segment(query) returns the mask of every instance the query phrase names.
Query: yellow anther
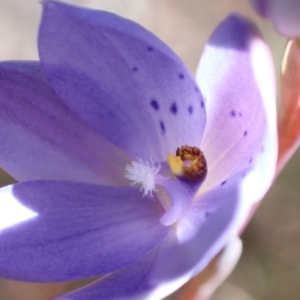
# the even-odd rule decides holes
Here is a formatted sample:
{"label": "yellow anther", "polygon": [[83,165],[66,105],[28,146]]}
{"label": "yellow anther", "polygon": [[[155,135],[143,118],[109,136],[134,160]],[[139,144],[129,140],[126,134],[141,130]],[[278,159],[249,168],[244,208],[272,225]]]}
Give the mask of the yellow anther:
{"label": "yellow anther", "polygon": [[175,156],[171,154],[170,153],[167,157],[167,161],[173,174],[177,176],[183,176],[184,174],[184,165],[182,160],[180,156]]}

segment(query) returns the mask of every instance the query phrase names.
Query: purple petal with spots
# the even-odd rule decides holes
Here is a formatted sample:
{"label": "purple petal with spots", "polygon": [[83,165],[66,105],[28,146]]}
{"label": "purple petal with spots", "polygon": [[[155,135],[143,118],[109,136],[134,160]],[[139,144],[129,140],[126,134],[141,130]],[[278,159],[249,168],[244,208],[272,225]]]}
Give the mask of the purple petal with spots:
{"label": "purple petal with spots", "polygon": [[152,34],[135,23],[107,12],[82,9],[50,0],[43,3],[44,10],[39,35],[39,49],[41,61],[44,67],[46,75],[57,93],[64,103],[94,129],[104,137],[126,151],[134,158],[140,158],[148,161],[151,159],[155,162],[165,160],[168,153],[174,153],[178,147],[184,144],[195,146],[200,144],[205,124],[205,110],[201,105],[202,97],[191,75],[180,59],[164,44]]}
{"label": "purple petal with spots", "polygon": [[[257,178],[265,188],[264,181],[268,187],[274,175],[274,170],[276,163],[277,140],[276,127],[276,106],[274,70],[270,52],[252,24],[242,17],[235,15],[231,15],[216,29],[205,48],[198,68],[197,79],[206,101],[207,122],[201,147],[206,157],[208,166],[208,176],[203,186],[204,190],[208,189],[232,175],[250,166],[258,166],[262,173],[267,172],[266,176],[259,175]],[[259,163],[264,161],[264,165]]]}
{"label": "purple petal with spots", "polygon": [[165,240],[169,234],[170,228],[160,225],[159,220],[162,213],[162,207],[151,198],[142,198],[139,191],[130,187],[111,187],[82,183],[59,181],[32,181],[14,185],[1,189],[0,208],[0,276],[17,280],[43,282],[64,281],[96,276],[117,270],[133,263]]}
{"label": "purple petal with spots", "polygon": [[49,179],[62,180],[60,179],[98,183],[104,182],[115,184],[124,183],[123,173],[124,165],[129,161],[129,157],[114,145],[102,138],[71,112],[56,96],[46,80],[38,62],[2,62],[0,66],[0,164],[3,168],[18,180]]}
{"label": "purple petal with spots", "polygon": [[149,282],[156,285],[178,278],[187,274],[192,276],[201,271],[220,250],[227,244],[228,240],[237,233],[237,226],[245,215],[246,210],[241,197],[240,190],[243,179],[242,174],[238,174],[228,179],[227,184],[219,185],[197,198],[193,205],[188,209],[183,217],[179,220],[174,233],[160,248],[154,267],[149,276]]}

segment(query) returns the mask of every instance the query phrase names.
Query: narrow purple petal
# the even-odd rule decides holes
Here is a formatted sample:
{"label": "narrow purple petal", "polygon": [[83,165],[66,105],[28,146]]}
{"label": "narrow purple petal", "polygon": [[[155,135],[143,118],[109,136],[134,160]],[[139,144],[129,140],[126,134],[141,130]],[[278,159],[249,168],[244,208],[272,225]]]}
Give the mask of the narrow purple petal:
{"label": "narrow purple petal", "polygon": [[216,187],[198,198],[177,225],[173,236],[165,243],[161,246],[153,269],[149,277],[150,284],[158,284],[181,277],[188,274],[192,276],[203,270],[210,261],[228,242],[231,238],[237,234],[238,226],[243,219],[247,211],[248,206],[244,203],[240,191],[242,180],[242,174],[239,174],[229,179],[227,183]]}
{"label": "narrow purple petal", "polygon": [[126,268],[126,269],[113,273],[83,288],[54,299],[57,300],[86,300],[103,299],[107,300],[128,299],[134,299],[138,295],[142,294],[152,288],[150,286],[145,279],[146,279],[147,275],[151,269],[155,259],[156,251],[153,251],[142,259],[142,260],[135,264]]}
{"label": "narrow purple petal", "polygon": [[[273,179],[277,156],[276,108],[275,83],[273,64],[269,50],[252,24],[242,17],[235,15],[231,15],[216,29],[205,48],[198,68],[197,79],[206,101],[207,113],[207,123],[201,147],[206,157],[208,166],[208,175],[203,187],[207,189],[226,180],[226,178],[248,167],[258,167],[256,187],[263,186],[264,191]],[[258,173],[267,173],[262,176]]]}
{"label": "narrow purple petal", "polygon": [[116,184],[124,183],[123,172],[125,164],[130,160],[125,153],[106,140],[99,136],[69,110],[56,96],[44,76],[38,62],[2,62],[0,66],[0,164],[3,168],[18,180],[52,179],[81,181],[99,183],[103,182]]}
{"label": "narrow purple petal", "polygon": [[149,32],[135,23],[107,12],[79,8],[58,2],[49,0],[44,2],[44,11],[39,34],[39,47],[40,57],[47,76],[56,92],[66,105],[95,130],[107,139],[130,154],[134,158],[139,158],[144,160],[163,161],[169,153],[175,153],[176,148],[184,144],[195,146],[200,144],[205,123],[205,110],[201,95],[193,78],[181,60],[164,44]]}
{"label": "narrow purple petal", "polygon": [[151,198],[141,198],[139,190],[128,187],[112,187],[81,183],[58,181],[33,181],[18,184],[1,189],[0,205],[2,217],[0,221],[0,276],[6,278],[27,281],[45,282],[64,281],[96,276],[117,270],[133,263],[165,240],[169,233],[169,228],[160,225],[159,219],[162,213],[162,207]]}
{"label": "narrow purple petal", "polygon": [[275,28],[283,35],[291,38],[296,37],[300,37],[300,1],[296,0],[270,0],[269,11],[270,17],[273,22]]}
{"label": "narrow purple petal", "polygon": [[57,300],[92,300],[96,299],[115,300],[139,300],[143,299],[154,300],[162,299],[171,294],[191,278],[186,276],[176,280],[156,285],[150,283],[148,279],[148,274],[150,273],[153,266],[158,249],[155,249],[148,254],[136,263],[126,268],[108,275],[101,279],[87,286],[54,299]]}

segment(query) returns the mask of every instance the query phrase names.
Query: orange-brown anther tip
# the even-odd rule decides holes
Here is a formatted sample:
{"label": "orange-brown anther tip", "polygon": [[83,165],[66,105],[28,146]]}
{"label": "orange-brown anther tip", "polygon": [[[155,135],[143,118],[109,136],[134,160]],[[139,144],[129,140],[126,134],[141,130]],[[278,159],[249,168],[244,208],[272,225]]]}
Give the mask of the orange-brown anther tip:
{"label": "orange-brown anther tip", "polygon": [[207,174],[207,163],[204,154],[199,148],[186,145],[176,149],[176,156],[180,157],[182,161],[190,161],[190,164],[183,167],[183,175],[182,177],[190,181],[196,182],[204,180]]}

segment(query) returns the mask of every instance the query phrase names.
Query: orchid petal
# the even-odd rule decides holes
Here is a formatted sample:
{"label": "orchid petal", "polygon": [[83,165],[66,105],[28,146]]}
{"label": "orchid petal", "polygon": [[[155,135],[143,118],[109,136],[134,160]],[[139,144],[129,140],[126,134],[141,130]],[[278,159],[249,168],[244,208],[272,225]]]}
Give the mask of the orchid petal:
{"label": "orchid petal", "polygon": [[140,294],[144,294],[150,287],[145,280],[145,278],[151,269],[155,257],[156,251],[153,251],[138,262],[124,269],[105,276],[101,279],[87,286],[54,299],[57,300],[83,300],[103,299],[107,300],[128,299],[135,299],[135,296],[140,296]]}
{"label": "orchid petal", "polygon": [[130,187],[113,187],[63,181],[30,181],[6,187],[0,190],[1,195],[0,202],[1,214],[8,219],[14,214],[14,208],[19,203],[20,221],[3,225],[0,232],[0,276],[6,278],[27,281],[45,282],[64,281],[96,276],[117,270],[133,263],[165,240],[170,229],[159,224],[159,219],[162,213],[162,208],[158,203],[146,197],[142,199],[138,190]]}
{"label": "orchid petal", "polygon": [[153,265],[158,249],[155,249],[136,263],[126,268],[108,275],[97,281],[87,286],[73,292],[60,296],[54,300],[82,300],[80,299],[89,300],[97,299],[114,300],[155,300],[162,299],[172,293],[186,282],[190,277],[185,277],[169,282],[165,282],[159,285],[151,285],[148,281],[148,275]]}
{"label": "orchid petal", "polygon": [[295,37],[300,36],[300,2],[297,0],[270,0],[269,7],[269,16],[272,21],[274,26],[280,34],[290,37]]}
{"label": "orchid petal", "polygon": [[238,262],[240,257],[242,253],[242,240],[238,237],[234,237],[226,246],[209,264],[202,272],[186,284],[183,290],[178,299],[182,300],[187,299],[204,299],[202,300],[210,299],[215,291],[227,278],[231,273]]}
{"label": "orchid petal", "polygon": [[126,163],[130,161],[128,156],[112,144],[99,136],[71,112],[56,96],[46,80],[38,62],[2,62],[0,66],[0,136],[1,140],[0,147],[0,165],[8,172],[18,180],[48,179],[81,181],[99,183],[104,182],[116,184],[125,182],[123,171]]}
{"label": "orchid petal", "polygon": [[250,0],[250,2],[258,14],[262,17],[263,17],[267,18],[269,14],[269,6],[270,0]]}
{"label": "orchid petal", "polygon": [[40,57],[47,77],[58,95],[66,105],[95,130],[107,139],[131,155],[134,159],[138,158],[147,161],[151,158],[155,162],[166,160],[167,153],[175,153],[177,147],[185,144],[195,146],[200,144],[205,124],[205,110],[201,94],[194,80],[180,59],[164,44],[152,34],[135,23],[110,13],[79,8],[54,1],[48,0],[43,3],[44,10],[39,35],[39,47]]}
{"label": "orchid petal", "polygon": [[259,15],[265,18],[269,18],[272,22],[277,31],[284,36],[292,38],[300,36],[300,21],[299,17],[300,13],[300,2],[297,0],[250,0],[250,2],[256,11]]}
{"label": "orchid petal", "polygon": [[[198,68],[197,79],[206,101],[208,119],[201,147],[206,157],[208,166],[208,176],[203,185],[203,190],[208,189],[243,169],[253,166],[256,171],[257,186],[261,186],[251,201],[259,201],[274,177],[277,155],[276,104],[274,71],[270,52],[252,24],[242,17],[235,15],[231,15],[216,29],[205,48]],[[252,181],[249,188],[254,186]]]}
{"label": "orchid petal", "polygon": [[159,284],[165,281],[170,281],[185,275],[193,276],[203,270],[218,252],[225,247],[229,240],[235,236],[241,223],[244,219],[248,211],[248,205],[243,200],[244,195],[241,189],[243,181],[241,172],[228,180],[225,184],[217,186],[199,197],[178,223],[176,227],[176,232],[161,246],[153,269],[149,277],[149,282],[155,284]]}

